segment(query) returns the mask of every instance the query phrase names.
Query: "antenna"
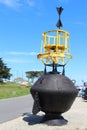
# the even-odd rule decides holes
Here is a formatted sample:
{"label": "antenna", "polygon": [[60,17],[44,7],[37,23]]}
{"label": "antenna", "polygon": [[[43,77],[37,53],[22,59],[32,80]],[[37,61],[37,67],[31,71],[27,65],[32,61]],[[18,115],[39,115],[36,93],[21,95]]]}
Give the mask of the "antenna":
{"label": "antenna", "polygon": [[60,18],[61,12],[62,14],[63,8],[62,7],[58,7],[56,8],[59,15],[59,19],[56,25],[60,30],[60,27],[62,27],[62,23]]}

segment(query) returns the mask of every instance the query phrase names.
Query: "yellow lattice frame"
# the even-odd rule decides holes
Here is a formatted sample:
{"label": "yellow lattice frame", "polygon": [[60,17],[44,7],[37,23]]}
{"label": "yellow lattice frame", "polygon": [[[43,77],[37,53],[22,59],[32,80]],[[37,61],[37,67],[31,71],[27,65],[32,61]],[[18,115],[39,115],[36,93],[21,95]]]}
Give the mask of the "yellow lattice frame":
{"label": "yellow lattice frame", "polygon": [[63,64],[61,65],[67,64],[72,57],[72,56],[69,51],[70,51],[69,44],[69,33],[67,31],[61,30],[49,30],[51,31],[43,32],[42,37],[43,35],[43,40],[42,42],[40,54],[37,55],[37,57],[41,60],[42,60],[43,63],[48,64],[53,64],[51,63],[59,64]]}

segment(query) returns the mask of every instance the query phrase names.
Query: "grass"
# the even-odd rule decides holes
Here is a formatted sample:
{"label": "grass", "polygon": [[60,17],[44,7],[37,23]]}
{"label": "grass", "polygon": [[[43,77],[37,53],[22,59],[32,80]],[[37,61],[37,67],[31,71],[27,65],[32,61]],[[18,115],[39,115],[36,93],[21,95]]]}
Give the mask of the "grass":
{"label": "grass", "polygon": [[16,84],[15,82],[15,84],[11,83],[0,83],[0,99],[4,99],[8,98],[21,96],[26,95],[27,95],[31,92],[29,90],[29,86],[21,86],[20,84]]}

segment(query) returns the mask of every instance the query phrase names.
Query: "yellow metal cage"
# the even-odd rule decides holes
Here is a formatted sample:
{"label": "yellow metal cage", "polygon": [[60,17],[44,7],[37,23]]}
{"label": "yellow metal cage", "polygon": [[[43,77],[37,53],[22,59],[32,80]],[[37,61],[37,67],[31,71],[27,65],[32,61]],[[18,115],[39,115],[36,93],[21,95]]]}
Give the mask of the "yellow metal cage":
{"label": "yellow metal cage", "polygon": [[42,37],[43,35],[43,41],[42,39],[40,54],[37,55],[38,58],[45,64],[51,64],[55,63],[56,64],[63,64],[61,65],[67,64],[67,63],[72,57],[71,53],[70,55],[69,40],[69,33],[63,30],[50,30],[46,32],[43,32]]}

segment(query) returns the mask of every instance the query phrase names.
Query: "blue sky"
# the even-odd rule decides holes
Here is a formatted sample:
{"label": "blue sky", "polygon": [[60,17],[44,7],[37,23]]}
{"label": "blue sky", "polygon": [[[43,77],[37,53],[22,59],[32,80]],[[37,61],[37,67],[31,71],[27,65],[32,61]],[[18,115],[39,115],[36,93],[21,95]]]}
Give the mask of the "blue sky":
{"label": "blue sky", "polygon": [[26,71],[35,70],[41,70],[45,69],[41,61],[37,59],[37,55],[40,51],[40,47],[42,38],[42,32],[54,29],[57,29],[56,25],[58,18],[58,14],[56,10],[56,7],[62,6],[64,9],[61,18],[63,25],[62,29],[68,31],[70,34],[70,51],[73,57],[73,59],[67,64],[66,69],[66,75],[72,79],[75,79],[77,82],[77,84],[82,84],[82,80],[87,81],[87,60],[86,62],[87,54],[87,0],[35,0],[0,0],[0,56],[7,65],[7,66],[11,68],[11,72],[13,75],[12,79],[13,78],[20,77],[25,77],[25,73]]}

